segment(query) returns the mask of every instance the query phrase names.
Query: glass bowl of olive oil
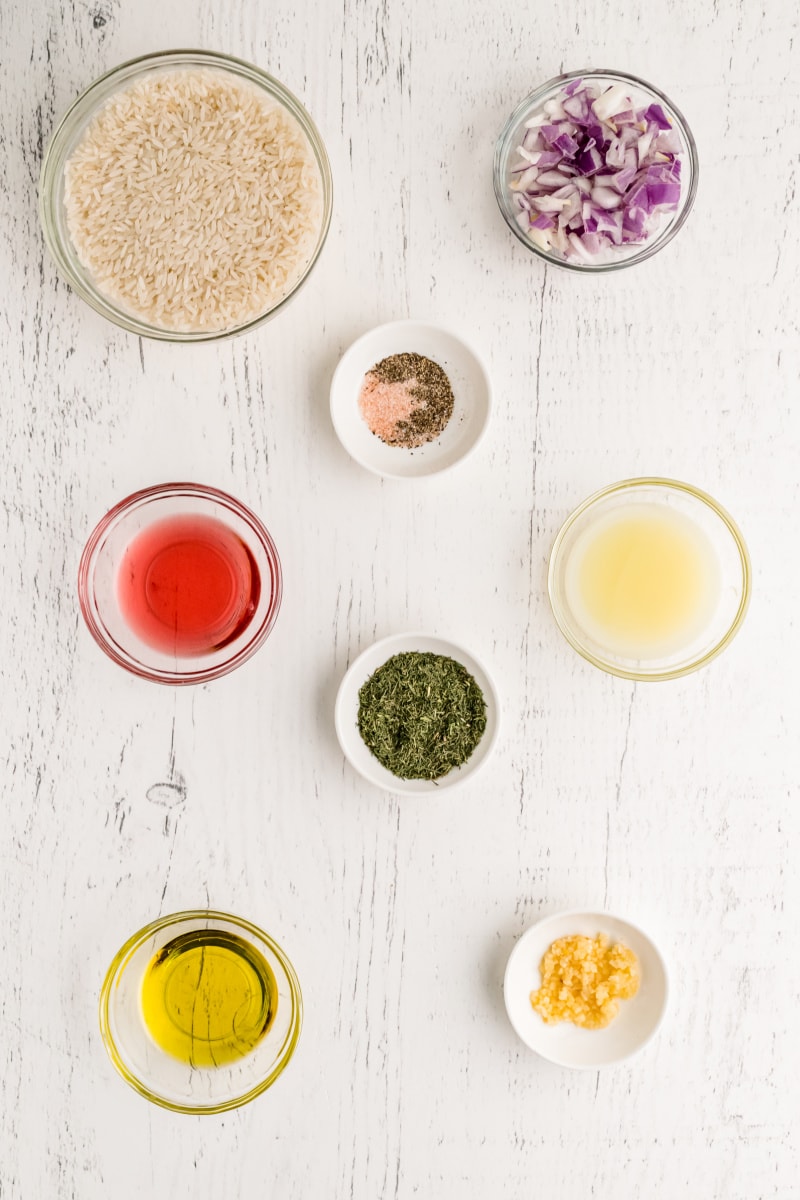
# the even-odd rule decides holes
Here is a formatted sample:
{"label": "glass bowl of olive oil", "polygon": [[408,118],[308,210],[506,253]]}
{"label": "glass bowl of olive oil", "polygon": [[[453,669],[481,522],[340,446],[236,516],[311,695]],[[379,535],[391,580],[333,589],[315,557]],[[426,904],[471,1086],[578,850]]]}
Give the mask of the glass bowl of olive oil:
{"label": "glass bowl of olive oil", "polygon": [[130,1085],[149,1100],[174,1111],[193,1114],[218,1113],[247,1103],[269,1087],[285,1069],[295,1049],[302,1023],[302,999],[297,975],[283,951],[267,934],[243,919],[216,911],[197,910],[162,917],[133,935],[119,950],[107,972],[100,996],[100,1023],[103,1040],[113,1064]]}
{"label": "glass bowl of olive oil", "polygon": [[591,496],[568,517],[555,540],[549,562],[548,589],[555,620],[569,643],[587,660],[609,673],[636,680],[663,680],[682,676],[705,666],[728,645],[742,624],[750,600],[751,568],[746,544],[734,520],[711,496],[687,483],[656,477],[623,480]]}

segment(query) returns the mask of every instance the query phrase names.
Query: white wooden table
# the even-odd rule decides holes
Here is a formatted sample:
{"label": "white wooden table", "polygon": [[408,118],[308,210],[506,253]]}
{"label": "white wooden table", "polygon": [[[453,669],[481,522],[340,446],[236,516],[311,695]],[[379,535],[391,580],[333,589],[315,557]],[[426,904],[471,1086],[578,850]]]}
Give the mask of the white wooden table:
{"label": "white wooden table", "polygon": [[[797,6],[677,0],[674,4],[423,0],[273,0],[62,0],[62,4],[5,0],[0,8],[0,354],[2,358],[2,792],[0,966],[1,1200],[237,1200],[373,1200],[552,1196],[560,1200],[797,1199],[800,789],[798,743],[798,276],[800,257]],[[39,233],[35,198],[43,144],[71,99],[101,71],[147,50],[189,45],[225,50],[259,63],[299,94],[322,129],[332,159],[336,196],[332,234],[309,285],[277,321],[236,342],[192,349],[140,342],[103,322],[58,280]],[[756,581],[749,619],[728,653],[702,673],[670,685],[632,685],[592,670],[560,638],[545,598],[545,561],[559,522],[588,492],[621,477],[652,472],[684,478],[711,491],[739,520],[751,548]],[[684,111],[700,145],[701,179],[696,211],[674,244],[646,265],[592,281],[542,267],[506,230],[491,192],[491,150],[508,112],[536,83],[584,64],[629,70],[660,85]],[[307,1020],[294,1062],[276,1086],[250,1106],[222,1117],[184,1118],[151,1107],[118,1079],[99,1040],[96,997],[108,961],[126,937],[157,914],[208,903],[259,922],[285,946],[303,981]],[[74,578],[84,537],[106,508],[139,486],[183,477],[223,487],[254,507],[273,531],[285,568],[285,604],[272,638],[246,667],[211,686],[175,691],[132,679],[99,652],[80,622]],[[470,786],[432,801],[404,802],[364,785],[345,764],[332,732],[332,698],[349,660],[374,638],[417,626],[466,642],[493,667],[504,701],[504,729],[492,766]],[[630,1065],[599,1074],[559,1071],[525,1049],[506,1022],[500,984],[513,941],[536,917],[569,906],[610,908],[641,923],[663,942],[674,971],[670,1010],[659,1037]],[[337,444],[327,413],[329,380],[339,354],[365,328],[404,315],[450,323],[488,356],[496,386],[496,414],[482,450],[457,472],[417,487],[379,481],[357,467]]]}

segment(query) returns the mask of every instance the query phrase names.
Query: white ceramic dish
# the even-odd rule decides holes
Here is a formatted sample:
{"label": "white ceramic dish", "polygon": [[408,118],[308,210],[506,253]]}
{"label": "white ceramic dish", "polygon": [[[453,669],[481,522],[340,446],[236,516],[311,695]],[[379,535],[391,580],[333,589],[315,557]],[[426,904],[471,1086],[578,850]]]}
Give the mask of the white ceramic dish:
{"label": "white ceramic dish", "polygon": [[[499,729],[499,701],[495,684],[483,664],[461,645],[419,632],[391,636],[376,643],[363,652],[351,665],[340,684],[335,705],[335,728],[343,752],[354,769],[371,783],[392,793],[433,794],[465,782],[487,761],[495,745]],[[473,677],[483,693],[486,704],[486,728],[480,741],[467,762],[436,781],[398,778],[384,767],[363,742],[358,727],[359,690],[375,671],[394,655],[410,651],[427,652],[447,656],[462,664]]]}
{"label": "white ceramic dish", "polygon": [[[390,323],[374,328],[353,343],[340,360],[333,377],[330,396],[331,414],[335,431],[348,453],[366,469],[388,478],[419,478],[447,470],[462,460],[475,449],[484,435],[490,415],[492,395],[489,375],[480,357],[458,335],[438,326],[408,320]],[[454,411],[446,427],[437,439],[413,450],[387,445],[370,430],[360,411],[358,400],[365,374],[382,359],[398,353],[419,353],[437,362],[447,374],[454,393]]]}
{"label": "white ceramic dish", "polygon": [[[642,1048],[655,1034],[663,1018],[668,998],[668,978],[666,964],[656,945],[640,928],[624,919],[602,912],[567,911],[543,919],[525,932],[515,945],[507,964],[504,981],[504,1000],[511,1024],[523,1042],[545,1059],[562,1066],[579,1069],[595,1069],[623,1062]],[[576,934],[594,936],[599,933],[607,935],[611,941],[621,941],[636,953],[640,964],[641,982],[635,998],[621,1002],[618,1016],[604,1029],[585,1030],[566,1022],[547,1025],[530,1005],[530,994],[542,984],[539,968],[544,953],[555,939]]]}

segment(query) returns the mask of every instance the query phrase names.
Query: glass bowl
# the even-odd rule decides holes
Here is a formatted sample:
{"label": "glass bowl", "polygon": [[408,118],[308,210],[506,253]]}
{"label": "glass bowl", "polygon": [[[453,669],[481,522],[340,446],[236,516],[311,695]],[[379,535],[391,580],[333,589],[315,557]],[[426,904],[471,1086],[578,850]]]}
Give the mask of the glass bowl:
{"label": "glass bowl", "polygon": [[[145,488],[121,501],[99,522],[86,543],[79,565],[78,590],[81,612],[92,636],[111,659],[137,676],[159,683],[178,685],[206,682],[228,673],[250,658],[268,637],[277,617],[282,597],[282,573],[277,550],[268,530],[254,513],[221,490],[190,483],[172,483]],[[199,646],[189,650],[174,637],[172,647],[163,643],[170,626],[155,626],[157,645],[138,634],[122,611],[125,578],[136,556],[130,549],[144,530],[158,531],[155,523],[192,517],[213,526],[215,536],[223,541],[209,544],[213,567],[218,570],[219,548],[230,577],[221,584],[229,590],[219,598],[217,632],[209,636],[201,628]],[[150,597],[159,577],[150,573],[168,541],[147,554],[144,596]],[[152,630],[155,610],[142,600],[133,616],[140,629]],[[247,607],[235,608],[244,585],[235,571],[243,563],[247,582]]]}
{"label": "glass bowl", "polygon": [[[97,79],[74,102],[56,129],[45,153],[40,180],[39,210],[45,241],[58,267],[73,289],[100,314],[135,335],[175,342],[197,342],[219,340],[247,332],[274,316],[288,303],[308,277],[318,258],[327,237],[332,211],[332,181],[329,160],[320,134],[304,107],[281,83],[255,66],[231,56],[199,50],[175,50],[147,55],[124,63]],[[217,69],[254,84],[295,118],[313,151],[321,179],[321,217],[316,243],[309,261],[286,294],[261,314],[224,330],[204,331],[179,331],[150,324],[101,292],[79,259],[68,230],[64,200],[65,166],[88,126],[109,98],[149,75],[168,72],[180,67]]]}
{"label": "glass bowl", "polygon": [[[284,952],[268,935],[246,920],[216,911],[196,909],[159,918],[136,933],[118,951],[107,972],[100,994],[99,1016],[102,1039],[115,1067],[130,1086],[154,1103],[177,1112],[192,1114],[219,1113],[245,1104],[270,1087],[286,1067],[296,1047],[302,1025],[302,1000],[298,977]],[[211,933],[202,940],[203,945],[235,945],[253,954],[270,971],[271,1019],[263,1036],[251,1050],[234,1061],[215,1066],[192,1065],[162,1048],[149,1033],[143,1016],[142,991],[148,968],[157,954],[168,954],[175,944],[198,945],[189,935]],[[249,978],[243,972],[234,986],[249,987]],[[175,1026],[179,1040],[185,1037],[185,1027]],[[193,1008],[190,1019],[193,1029],[196,1019]]]}
{"label": "glass bowl", "polygon": [[[591,496],[569,516],[558,533],[549,558],[548,589],[553,614],[562,633],[577,652],[594,665],[614,675],[641,681],[665,680],[685,675],[705,666],[727,646],[738,631],[746,614],[751,592],[751,568],[748,552],[741,533],[730,515],[708,494],[686,483],[655,477],[626,480],[612,485]],[[680,645],[642,657],[603,643],[596,631],[590,631],[571,594],[575,594],[570,581],[570,558],[586,544],[585,533],[624,509],[634,509],[639,516],[642,506],[659,506],[688,531],[690,525],[696,532],[698,548],[711,549],[714,561],[707,564],[713,575],[713,592],[709,589],[707,611],[700,626]]]}
{"label": "glass bowl", "polygon": [[[528,95],[510,115],[496,143],[493,168],[494,190],[498,205],[507,225],[524,246],[546,262],[569,270],[586,273],[599,273],[613,271],[645,261],[669,243],[686,221],[696,196],[699,168],[696,144],[684,117],[672,102],[658,89],[633,75],[615,71],[598,69],[570,72],[556,77]],[[523,232],[517,221],[519,210],[514,207],[509,186],[509,162],[524,133],[525,122],[549,100],[554,98],[569,82],[577,79],[607,87],[618,83],[629,89],[635,103],[659,103],[680,135],[685,148],[682,161],[681,194],[677,210],[673,213],[665,213],[658,231],[643,244],[620,247],[618,256],[593,263],[565,259],[560,255],[540,248]]]}

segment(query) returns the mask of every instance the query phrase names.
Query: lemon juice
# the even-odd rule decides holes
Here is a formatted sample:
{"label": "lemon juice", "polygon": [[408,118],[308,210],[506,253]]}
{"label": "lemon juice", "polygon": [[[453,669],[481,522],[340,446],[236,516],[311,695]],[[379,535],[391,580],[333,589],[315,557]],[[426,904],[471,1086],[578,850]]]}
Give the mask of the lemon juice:
{"label": "lemon juice", "polygon": [[621,506],[592,522],[577,536],[567,562],[564,580],[567,603],[583,631],[606,651],[642,660],[670,655],[690,646],[708,628],[718,607],[721,587],[719,562],[714,547],[703,529],[685,514],[662,504],[644,503]]}
{"label": "lemon juice", "polygon": [[181,935],[167,944],[153,957],[144,974],[141,990],[141,1010],[144,1023],[151,1038],[162,1050],[190,1066],[205,1068],[228,1066],[253,1051],[265,1037],[275,1017],[278,997],[275,977],[266,960],[254,946],[236,935],[225,931],[200,929]]}

